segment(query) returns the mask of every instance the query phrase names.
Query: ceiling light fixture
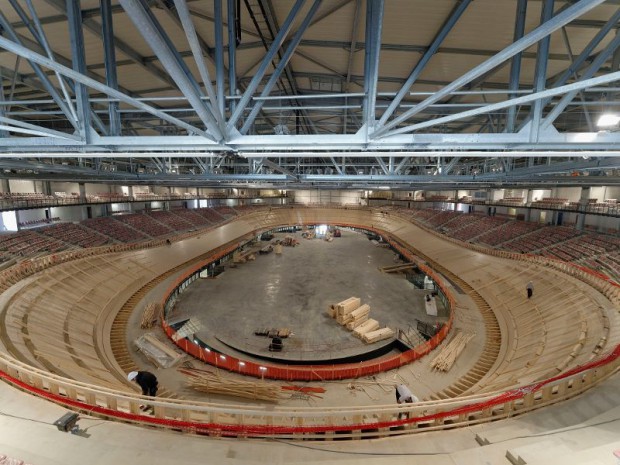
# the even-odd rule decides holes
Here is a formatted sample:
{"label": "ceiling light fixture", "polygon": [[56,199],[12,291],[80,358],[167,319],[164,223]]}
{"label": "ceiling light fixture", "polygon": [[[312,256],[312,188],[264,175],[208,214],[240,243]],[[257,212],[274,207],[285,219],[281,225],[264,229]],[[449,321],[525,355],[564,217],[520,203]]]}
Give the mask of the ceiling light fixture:
{"label": "ceiling light fixture", "polygon": [[597,126],[603,128],[608,128],[616,126],[620,123],[620,115],[609,113],[605,113],[600,116],[597,122]]}

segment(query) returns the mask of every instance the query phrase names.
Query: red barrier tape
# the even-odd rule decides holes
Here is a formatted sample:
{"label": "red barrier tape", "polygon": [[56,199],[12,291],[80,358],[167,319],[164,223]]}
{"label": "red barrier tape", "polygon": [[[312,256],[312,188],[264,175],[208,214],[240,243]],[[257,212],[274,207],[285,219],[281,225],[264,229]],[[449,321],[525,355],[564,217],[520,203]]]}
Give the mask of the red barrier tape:
{"label": "red barrier tape", "polygon": [[123,412],[67,398],[27,384],[0,370],[0,378],[24,390],[57,403],[80,410],[122,420],[132,421],[170,428],[218,436],[264,437],[268,436],[281,435],[359,431],[383,428],[388,428],[417,423],[427,422],[484,410],[497,405],[523,398],[527,394],[538,391],[547,384],[605,365],[614,361],[620,356],[620,344],[613,351],[603,358],[575,368],[555,377],[520,388],[505,392],[485,401],[477,402],[451,410],[413,418],[364,424],[312,426],[297,426],[293,427],[266,425],[233,425],[213,423],[206,423],[160,418]]}

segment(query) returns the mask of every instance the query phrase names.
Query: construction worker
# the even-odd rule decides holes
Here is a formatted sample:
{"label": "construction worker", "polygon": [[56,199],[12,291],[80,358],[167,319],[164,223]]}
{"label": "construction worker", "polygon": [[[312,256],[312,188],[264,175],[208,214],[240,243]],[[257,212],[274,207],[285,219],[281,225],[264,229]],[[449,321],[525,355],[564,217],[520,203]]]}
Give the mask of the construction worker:
{"label": "construction worker", "polygon": [[[158,387],[158,381],[155,375],[147,371],[133,371],[128,374],[128,380],[136,382],[140,386],[142,391],[142,395],[155,397],[157,393]],[[145,405],[141,405],[140,408],[142,410],[146,410],[152,407],[151,406]]]}

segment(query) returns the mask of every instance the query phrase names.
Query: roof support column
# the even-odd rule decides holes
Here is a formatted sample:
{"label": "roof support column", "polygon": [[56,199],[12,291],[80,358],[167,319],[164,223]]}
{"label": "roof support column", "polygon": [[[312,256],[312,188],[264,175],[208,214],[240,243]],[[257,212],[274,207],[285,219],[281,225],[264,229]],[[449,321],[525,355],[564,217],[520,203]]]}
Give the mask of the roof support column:
{"label": "roof support column", "polygon": [[[82,25],[81,7],[80,0],[67,0],[67,12],[72,52],[72,61],[74,70],[84,75],[87,73]],[[81,135],[83,139],[87,144],[91,144],[90,123],[90,107],[88,91],[87,87],[76,81],[74,90],[76,97],[78,120]]]}
{"label": "roof support column", "polygon": [[228,26],[228,68],[229,80],[230,112],[233,113],[236,106],[236,102],[235,98],[237,89],[236,76],[236,47],[240,39],[240,29],[239,4],[240,0],[227,0]]}
{"label": "roof support column", "polygon": [[[111,0],[101,0],[100,7],[102,22],[102,36],[103,42],[106,79],[106,84],[112,88],[118,90],[118,83],[116,65],[116,59],[114,42],[113,21],[111,6]],[[117,101],[111,100],[108,103],[109,125],[109,136],[119,136],[121,133],[121,124],[119,110],[119,105]]]}
{"label": "roof support column", "polygon": [[[550,43],[550,35],[546,35],[539,43],[537,53],[533,91],[536,93],[544,90],[546,83],[546,75],[549,51]],[[543,103],[541,100],[536,100],[532,109],[532,120],[529,135],[530,142],[534,142],[538,141],[541,119],[542,121]],[[553,12],[554,0],[544,0],[541,16],[541,27],[553,17]]]}
{"label": "roof support column", "polygon": [[217,98],[216,102],[212,102],[213,107],[217,105],[219,114],[221,115],[225,114],[225,78],[224,57],[223,34],[223,23],[222,0],[214,0],[215,32],[215,56],[216,78],[216,86]]}
{"label": "roof support column", "polygon": [[364,87],[365,91],[364,110],[364,121],[368,131],[375,126],[376,102],[381,42],[384,7],[384,0],[367,0],[366,43],[366,51],[365,76]]}
{"label": "roof support column", "polygon": [[[522,38],[525,30],[525,21],[527,9],[527,0],[518,0],[515,27],[513,39],[513,43]],[[519,89],[519,85],[522,53],[520,51],[512,58],[510,74],[509,88],[511,91],[515,91]],[[508,109],[506,124],[506,132],[513,133],[515,128],[516,112],[516,107],[514,106]],[[518,96],[515,94],[511,93],[508,98],[514,98]]]}

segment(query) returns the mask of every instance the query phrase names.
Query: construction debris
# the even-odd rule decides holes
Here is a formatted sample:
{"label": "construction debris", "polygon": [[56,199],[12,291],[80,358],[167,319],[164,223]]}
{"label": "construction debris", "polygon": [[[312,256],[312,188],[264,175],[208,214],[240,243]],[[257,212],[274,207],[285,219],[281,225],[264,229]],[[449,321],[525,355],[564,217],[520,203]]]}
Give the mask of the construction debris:
{"label": "construction debris", "polygon": [[463,333],[459,331],[453,339],[448,344],[444,346],[440,353],[431,361],[431,367],[438,370],[446,372],[450,370],[457,358],[464,349],[466,345],[474,336],[474,334],[468,333]]}
{"label": "construction debris", "polygon": [[399,272],[408,270],[417,266],[416,263],[410,262],[411,263],[407,263],[381,267],[378,269],[382,272],[389,273]]}
{"label": "construction debris", "polygon": [[164,368],[168,368],[174,365],[186,357],[186,353],[179,353],[166,345],[166,343],[161,341],[151,334],[144,334],[135,340],[134,342],[137,348],[151,361],[158,366]]}
{"label": "construction debris", "polygon": [[266,336],[270,338],[278,337],[282,338],[286,338],[293,335],[291,328],[261,328],[254,331],[254,334],[258,336]]}
{"label": "construction debris", "polygon": [[192,317],[185,323],[180,327],[172,337],[175,342],[179,340],[195,334],[199,331],[201,327],[201,322],[197,319]]}
{"label": "construction debris", "polygon": [[160,316],[162,311],[162,307],[160,303],[156,302],[151,302],[146,305],[142,315],[140,327],[143,329],[148,329],[154,326],[157,322]]}
{"label": "construction debris", "polygon": [[[211,394],[219,394],[256,400],[275,402],[281,399],[288,397],[277,384],[265,382],[264,380],[258,381],[246,381],[237,379],[230,377],[223,377],[218,374],[202,372],[196,372],[188,378],[187,385],[193,389]],[[187,370],[183,370],[184,373],[189,374]]]}

